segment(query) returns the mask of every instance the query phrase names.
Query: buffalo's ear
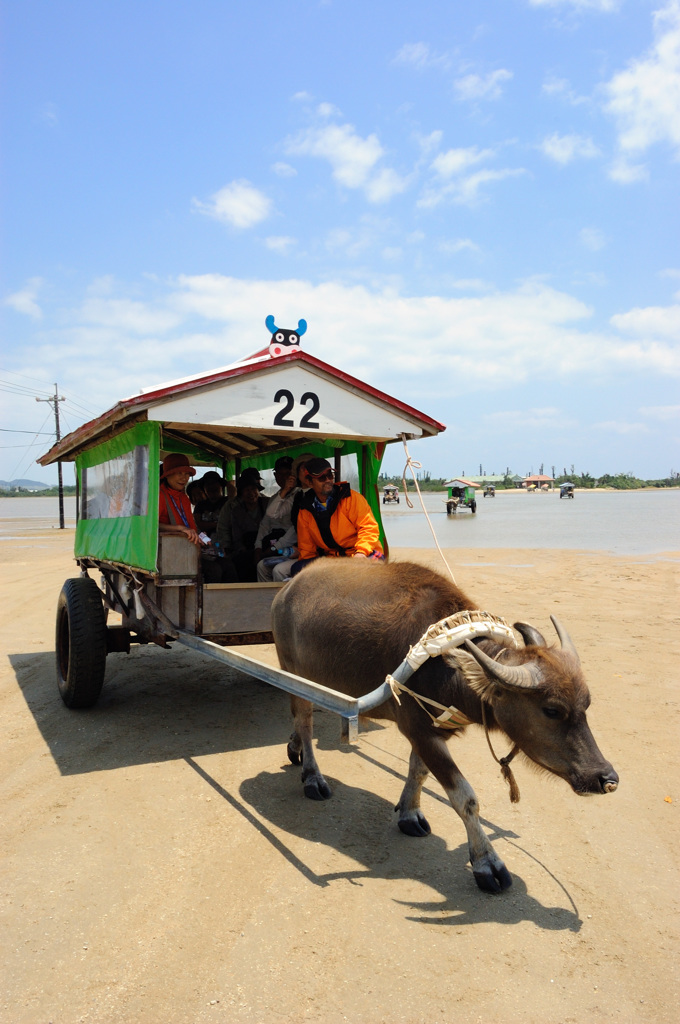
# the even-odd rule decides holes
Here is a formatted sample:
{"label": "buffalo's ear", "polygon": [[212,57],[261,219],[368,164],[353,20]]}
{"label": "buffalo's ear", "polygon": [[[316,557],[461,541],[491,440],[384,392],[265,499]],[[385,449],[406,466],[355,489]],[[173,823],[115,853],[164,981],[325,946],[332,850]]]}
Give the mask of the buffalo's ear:
{"label": "buffalo's ear", "polygon": [[526,647],[533,646],[542,647],[546,647],[547,643],[541,633],[536,628],[529,624],[521,622],[513,623],[515,629],[520,633],[524,641]]}
{"label": "buffalo's ear", "polygon": [[473,656],[460,648],[454,648],[443,655],[445,661],[454,668],[460,670],[471,689],[482,699],[490,703],[497,692],[499,688],[496,682],[486,674],[481,666]]}

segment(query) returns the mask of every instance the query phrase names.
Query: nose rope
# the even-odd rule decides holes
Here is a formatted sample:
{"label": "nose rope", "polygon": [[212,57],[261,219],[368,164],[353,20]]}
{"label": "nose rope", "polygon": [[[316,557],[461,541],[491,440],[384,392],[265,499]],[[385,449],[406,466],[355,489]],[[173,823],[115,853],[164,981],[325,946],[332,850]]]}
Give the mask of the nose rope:
{"label": "nose rope", "polygon": [[502,776],[508,784],[510,789],[510,799],[512,803],[518,803],[520,799],[520,792],[514,776],[509,764],[521,748],[515,743],[508,755],[500,759],[496,755],[492,745],[489,733],[486,715],[485,701],[483,699],[481,703],[483,725],[488,746],[494,759],[500,766]]}
{"label": "nose rope", "polygon": [[438,542],[432,523],[426,510],[424,504],[414,469],[418,469],[422,468],[421,463],[415,460],[410,456],[406,442],[406,435],[402,433],[402,440],[406,456],[406,462],[402,476],[402,482],[406,503],[410,509],[414,507],[408,495],[406,480],[406,472],[410,468],[414,484],[421,503],[422,509],[431,531],[435,545],[450,576],[454,584],[457,585],[455,577]]}

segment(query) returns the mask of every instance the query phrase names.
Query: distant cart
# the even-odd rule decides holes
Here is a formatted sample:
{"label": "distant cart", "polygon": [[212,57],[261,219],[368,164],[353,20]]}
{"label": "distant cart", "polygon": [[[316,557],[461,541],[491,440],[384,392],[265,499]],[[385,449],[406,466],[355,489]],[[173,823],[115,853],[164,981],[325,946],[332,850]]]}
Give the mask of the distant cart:
{"label": "distant cart", "polygon": [[469,511],[474,514],[477,510],[476,491],[477,485],[463,478],[459,478],[454,480],[448,481],[445,485],[447,489],[446,508],[447,515],[451,516],[463,511]]}
{"label": "distant cart", "polygon": [[487,484],[482,495],[486,498],[488,496],[495,497],[496,490],[495,489],[495,485],[491,484]]}
{"label": "distant cart", "polygon": [[388,504],[400,504],[400,498],[399,489],[394,485],[386,485],[383,487],[382,502],[383,505]]}
{"label": "distant cart", "polygon": [[564,482],[559,485],[559,493],[560,499],[567,498],[574,499],[574,484],[571,482]]}
{"label": "distant cart", "polygon": [[[342,715],[346,736],[355,736],[359,713],[384,701],[383,691],[357,700],[264,664],[226,647],[271,642],[270,606],[280,583],[218,584],[204,582],[198,549],[181,536],[159,535],[159,462],[171,452],[183,453],[198,467],[218,467],[225,480],[236,477],[247,467],[269,470],[280,455],[307,452],[330,459],[339,479],[349,479],[368,501],[383,533],[377,481],[386,444],[437,435],[445,425],[295,347],[275,357],[267,349],[225,369],[160,385],[117,403],[113,408],[63,438],[38,460],[43,466],[60,461],[75,461],[77,484],[77,521],[74,553],[81,575],[65,582],[58,600],[56,627],[57,680],[62,699],[69,708],[93,707],[103,687],[107,654],[130,651],[133,645],[153,643],[166,649],[178,642]],[[109,624],[109,613],[120,613],[120,624]]]}

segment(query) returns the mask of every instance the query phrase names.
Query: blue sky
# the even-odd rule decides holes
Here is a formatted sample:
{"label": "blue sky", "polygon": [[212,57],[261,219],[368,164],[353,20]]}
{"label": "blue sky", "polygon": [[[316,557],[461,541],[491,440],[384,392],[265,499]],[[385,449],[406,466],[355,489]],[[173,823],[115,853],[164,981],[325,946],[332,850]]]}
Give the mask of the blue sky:
{"label": "blue sky", "polygon": [[[680,0],[479,0],[475,3],[332,0],[272,2],[6,0],[3,16],[3,218],[0,478],[54,478],[33,461],[50,444],[51,406],[34,402],[60,386],[63,432],[149,385],[227,364],[267,345],[266,315],[284,327],[308,319],[305,349],[448,424],[445,435],[416,445],[411,453],[433,475],[551,469],[661,476],[680,470],[680,283],[678,158],[680,154]],[[400,471],[404,456],[395,448],[384,465]]]}

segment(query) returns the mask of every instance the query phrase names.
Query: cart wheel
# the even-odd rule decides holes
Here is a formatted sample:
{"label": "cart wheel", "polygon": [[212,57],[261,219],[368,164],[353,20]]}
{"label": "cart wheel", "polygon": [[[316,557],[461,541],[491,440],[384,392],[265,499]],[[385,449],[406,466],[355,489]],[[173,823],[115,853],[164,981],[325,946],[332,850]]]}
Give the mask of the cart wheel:
{"label": "cart wheel", "polygon": [[95,582],[87,576],[66,579],[58,600],[56,627],[56,655],[58,687],[62,698],[67,707],[74,709],[92,707],[100,696],[104,679],[107,649],[106,622],[101,594]]}
{"label": "cart wheel", "polygon": [[476,513],[477,503],[476,505],[476,500],[473,500],[470,506],[472,513]]}

